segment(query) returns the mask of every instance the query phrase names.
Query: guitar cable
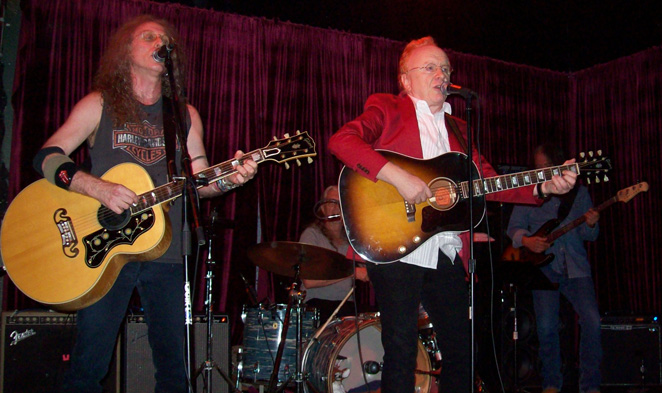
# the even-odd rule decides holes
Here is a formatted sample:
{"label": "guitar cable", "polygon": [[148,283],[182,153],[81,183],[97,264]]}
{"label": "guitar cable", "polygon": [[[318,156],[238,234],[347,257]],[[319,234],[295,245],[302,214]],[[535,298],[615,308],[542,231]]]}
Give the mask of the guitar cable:
{"label": "guitar cable", "polygon": [[[494,302],[495,280],[494,263],[490,230],[489,219],[489,215],[485,213],[485,222],[490,272],[490,294],[489,298],[490,302],[490,312],[489,316],[490,320],[489,324],[490,328],[490,333],[492,352],[496,371],[501,391],[505,393],[505,388],[503,382],[496,349],[496,341],[494,323]],[[479,138],[475,138],[476,142],[476,146],[478,153],[478,164],[480,181],[484,183],[484,175],[482,165],[482,159],[480,143],[480,123],[481,116],[480,105],[480,101],[478,101],[477,116],[477,122],[476,133]],[[475,379],[472,383],[472,387],[475,386]],[[475,374],[473,378],[477,379]],[[475,321],[475,313],[474,315],[474,323]]]}

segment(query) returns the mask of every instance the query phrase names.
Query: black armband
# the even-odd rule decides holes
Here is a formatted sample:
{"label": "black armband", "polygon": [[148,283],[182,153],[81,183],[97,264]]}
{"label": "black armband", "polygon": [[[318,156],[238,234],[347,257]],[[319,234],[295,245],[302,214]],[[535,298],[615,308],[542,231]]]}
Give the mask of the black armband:
{"label": "black armband", "polygon": [[47,156],[56,153],[60,154],[65,155],[65,152],[60,147],[56,146],[48,146],[50,147],[45,147],[38,151],[33,160],[33,166],[36,171],[42,176],[44,176],[43,170],[42,166],[44,161]]}

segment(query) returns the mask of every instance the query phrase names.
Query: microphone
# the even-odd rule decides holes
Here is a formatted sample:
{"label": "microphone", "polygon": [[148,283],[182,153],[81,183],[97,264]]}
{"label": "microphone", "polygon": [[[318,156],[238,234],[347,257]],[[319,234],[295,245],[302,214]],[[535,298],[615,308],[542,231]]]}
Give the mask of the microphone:
{"label": "microphone", "polygon": [[159,49],[154,51],[152,55],[153,59],[157,62],[159,63],[163,63],[170,53],[171,52],[175,49],[175,44],[168,44],[166,45],[162,45]]}
{"label": "microphone", "polygon": [[370,374],[372,375],[376,374],[380,372],[382,368],[382,364],[376,361],[367,361],[363,363],[363,370],[366,374]]}
{"label": "microphone", "polygon": [[336,199],[322,199],[315,204],[314,209],[314,214],[316,218],[322,221],[327,221],[336,220],[341,218],[341,214],[323,215],[320,211],[320,207],[325,204],[331,203],[339,205],[339,201]]}
{"label": "microphone", "polygon": [[452,84],[450,84],[446,87],[445,92],[446,95],[451,95],[456,94],[461,96],[465,98],[466,99],[472,96],[474,97],[478,97],[477,93],[467,88],[464,88],[460,86]]}

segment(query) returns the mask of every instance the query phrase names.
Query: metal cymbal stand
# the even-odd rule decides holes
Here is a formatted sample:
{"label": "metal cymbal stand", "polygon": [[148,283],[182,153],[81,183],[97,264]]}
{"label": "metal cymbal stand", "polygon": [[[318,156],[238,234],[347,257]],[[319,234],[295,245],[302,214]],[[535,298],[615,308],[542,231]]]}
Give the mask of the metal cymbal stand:
{"label": "metal cymbal stand", "polygon": [[[212,244],[215,237],[213,229],[208,237],[208,252],[206,262],[207,273],[205,277],[206,286],[205,287],[205,312],[207,321],[206,340],[206,358],[196,370],[192,379],[194,382],[201,373],[203,377],[203,393],[212,393],[212,380],[213,370],[215,369],[225,381],[233,392],[240,393],[242,392],[234,386],[232,381],[221,369],[213,359],[212,354],[212,349],[213,333],[212,334],[213,316],[212,283],[213,283],[215,262],[212,255]],[[215,214],[212,214],[212,222],[210,226],[212,229],[214,226]]]}
{"label": "metal cymbal stand", "polygon": [[277,393],[282,391],[292,379],[292,375],[287,381],[284,381],[280,387],[274,391],[277,384],[280,365],[284,349],[286,344],[287,334],[291,318],[291,311],[294,306],[297,312],[296,319],[296,370],[294,377],[296,388],[296,393],[304,393],[303,384],[304,380],[302,360],[302,333],[304,301],[306,294],[306,290],[300,290],[300,264],[298,263],[292,267],[295,269],[295,277],[289,292],[289,299],[283,323],[279,345],[268,387],[267,392],[273,392]]}

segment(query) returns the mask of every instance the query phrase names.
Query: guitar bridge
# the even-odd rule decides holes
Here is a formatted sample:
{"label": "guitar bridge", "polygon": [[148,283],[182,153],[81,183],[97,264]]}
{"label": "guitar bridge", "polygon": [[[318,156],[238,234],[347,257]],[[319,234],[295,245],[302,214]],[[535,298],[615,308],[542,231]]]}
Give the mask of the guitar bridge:
{"label": "guitar bridge", "polygon": [[415,220],[416,206],[413,204],[411,204],[404,200],[405,210],[408,222],[414,222]]}

